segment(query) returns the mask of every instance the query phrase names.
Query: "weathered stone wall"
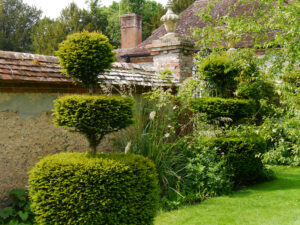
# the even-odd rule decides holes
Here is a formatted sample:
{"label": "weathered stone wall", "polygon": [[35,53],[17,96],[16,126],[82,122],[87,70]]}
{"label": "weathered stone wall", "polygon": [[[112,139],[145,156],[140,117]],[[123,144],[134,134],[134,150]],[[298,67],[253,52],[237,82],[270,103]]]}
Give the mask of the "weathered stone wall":
{"label": "weathered stone wall", "polygon": [[[53,119],[51,111],[53,107],[53,101],[59,94],[32,94],[0,93],[0,183],[0,209],[8,199],[8,192],[15,188],[24,188],[27,184],[28,172],[35,164],[41,158],[47,155],[65,151],[77,151],[81,152],[87,150],[88,145],[84,137],[79,134],[66,132],[65,130],[54,126],[52,122]],[[111,146],[106,139],[98,150],[99,151],[111,151]]]}

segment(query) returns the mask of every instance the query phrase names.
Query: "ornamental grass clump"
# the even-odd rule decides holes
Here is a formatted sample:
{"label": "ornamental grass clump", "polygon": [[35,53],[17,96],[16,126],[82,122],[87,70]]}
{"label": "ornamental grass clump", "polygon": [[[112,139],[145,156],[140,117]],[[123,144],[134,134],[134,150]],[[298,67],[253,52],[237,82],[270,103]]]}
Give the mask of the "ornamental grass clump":
{"label": "ornamental grass clump", "polygon": [[144,157],[131,154],[105,154],[61,153],[46,157],[36,164],[30,173],[29,180],[29,196],[32,203],[31,207],[36,216],[36,222],[41,225],[52,224],[63,225],[67,224],[78,225],[113,225],[120,224],[144,225],[152,224],[158,208],[158,183],[157,176],[154,164],[148,159]]}

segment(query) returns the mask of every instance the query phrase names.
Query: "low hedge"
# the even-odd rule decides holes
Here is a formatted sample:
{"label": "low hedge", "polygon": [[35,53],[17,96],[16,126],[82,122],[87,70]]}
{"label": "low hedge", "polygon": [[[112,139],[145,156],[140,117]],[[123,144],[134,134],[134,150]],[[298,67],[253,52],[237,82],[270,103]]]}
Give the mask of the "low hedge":
{"label": "low hedge", "polygon": [[261,158],[263,153],[265,153],[267,149],[267,145],[264,139],[259,136],[243,136],[239,137],[234,137],[207,138],[202,140],[202,144],[212,149],[216,149],[220,158],[224,158],[226,162],[227,167],[233,174],[233,179],[236,186],[243,185],[247,185],[255,183],[263,180],[265,175],[264,171],[265,171]]}
{"label": "low hedge", "polygon": [[232,119],[234,123],[238,122],[242,119],[248,118],[254,115],[257,110],[258,106],[254,100],[238,99],[228,99],[212,97],[204,97],[202,98],[198,98],[193,100],[190,105],[191,110],[195,112],[201,113],[205,113],[207,118],[210,122],[215,119],[222,117],[226,117]]}
{"label": "low hedge", "polygon": [[29,177],[29,194],[32,204],[32,209],[36,215],[36,220],[39,225],[48,224],[96,225],[121,224],[152,224],[158,208],[158,194],[159,190],[157,176],[154,164],[149,160],[141,156],[130,154],[114,154],[110,155],[100,154],[95,155],[79,153],[60,153],[42,159],[32,170]]}

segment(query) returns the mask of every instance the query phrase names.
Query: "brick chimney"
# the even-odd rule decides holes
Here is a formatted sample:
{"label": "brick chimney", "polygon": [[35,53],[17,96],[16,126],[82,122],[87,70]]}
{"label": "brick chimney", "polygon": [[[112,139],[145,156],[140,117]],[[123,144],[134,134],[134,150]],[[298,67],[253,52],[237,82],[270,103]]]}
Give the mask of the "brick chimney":
{"label": "brick chimney", "polygon": [[132,13],[128,14],[125,14],[120,17],[121,23],[121,48],[123,49],[130,48],[134,48],[142,42],[142,17],[136,14]]}

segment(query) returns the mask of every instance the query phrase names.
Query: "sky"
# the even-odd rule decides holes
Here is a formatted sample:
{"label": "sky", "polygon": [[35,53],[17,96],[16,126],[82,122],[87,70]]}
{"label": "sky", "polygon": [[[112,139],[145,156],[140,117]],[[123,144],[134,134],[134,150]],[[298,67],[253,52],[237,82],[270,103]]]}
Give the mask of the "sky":
{"label": "sky", "polygon": [[[57,18],[60,14],[61,10],[67,6],[72,2],[74,2],[81,8],[85,8],[88,6],[85,4],[86,0],[24,0],[22,1],[28,4],[28,5],[35,6],[43,11],[43,15],[52,18]],[[112,0],[101,0],[99,1],[103,4],[102,5],[108,6],[114,1]],[[167,0],[154,0],[164,5],[166,4]],[[120,0],[116,0],[117,2]]]}

